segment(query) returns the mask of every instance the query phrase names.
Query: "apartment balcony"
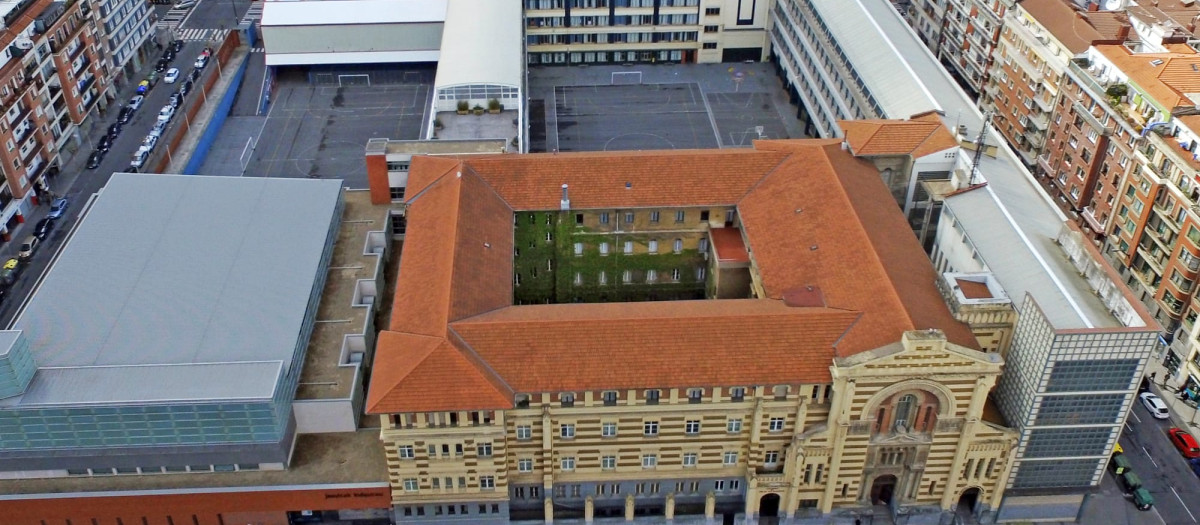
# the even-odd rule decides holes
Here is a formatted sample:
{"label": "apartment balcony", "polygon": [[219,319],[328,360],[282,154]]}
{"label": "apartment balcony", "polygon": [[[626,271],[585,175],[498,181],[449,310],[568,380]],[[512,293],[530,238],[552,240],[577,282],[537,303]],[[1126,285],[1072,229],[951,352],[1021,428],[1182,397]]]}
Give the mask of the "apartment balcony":
{"label": "apartment balcony", "polygon": [[1164,226],[1176,233],[1180,232],[1180,226],[1175,223],[1175,217],[1172,216],[1173,209],[1166,204],[1155,202],[1151,210],[1157,215]]}
{"label": "apartment balcony", "polygon": [[[1044,145],[1045,139],[1045,134],[1042,132],[1032,128],[1025,131],[1023,135],[1030,144],[1036,148],[1039,148]],[[1048,174],[1053,172],[1047,171]]]}
{"label": "apartment balcony", "polygon": [[[25,165],[34,168],[38,167],[40,164],[40,154],[44,148],[44,144],[39,143],[34,147],[24,156],[23,160]],[[32,168],[29,172],[33,172]]]}
{"label": "apartment balcony", "polygon": [[1174,242],[1177,238],[1176,234],[1160,222],[1153,224],[1148,224],[1145,230],[1147,236],[1164,252],[1169,253],[1172,251]]}
{"label": "apartment balcony", "polygon": [[1161,279],[1160,275],[1156,274],[1147,264],[1147,267],[1140,270],[1131,269],[1131,272],[1146,291],[1151,291],[1156,290]]}
{"label": "apartment balcony", "polygon": [[773,468],[761,467],[757,470],[756,477],[760,485],[765,484],[775,486],[783,486],[787,485],[787,478],[782,472],[778,472],[782,470],[782,464]]}
{"label": "apartment balcony", "polygon": [[1082,117],[1087,123],[1090,126],[1102,135],[1108,135],[1112,132],[1105,127],[1084,105],[1077,101],[1072,104],[1076,114]]}
{"label": "apartment balcony", "polygon": [[1018,53],[1014,53],[1007,56],[1021,68],[1025,73],[1029,75],[1031,83],[1039,83],[1043,81],[1044,77],[1039,68],[1034,63],[1024,56]]}
{"label": "apartment balcony", "polygon": [[1043,173],[1049,176],[1053,176],[1055,171],[1050,164],[1049,160],[1047,155],[1041,155],[1036,158],[1036,165],[1042,169]]}
{"label": "apartment balcony", "polygon": [[1068,61],[1068,70],[1073,72],[1082,86],[1090,92],[1094,98],[1102,99],[1107,97],[1107,88],[1114,84],[1113,82],[1101,82],[1087,69],[1077,63],[1074,59]]}
{"label": "apartment balcony", "polygon": [[78,65],[72,68],[72,75],[77,76],[92,63],[89,57],[84,57],[83,61],[80,61]]}
{"label": "apartment balcony", "polygon": [[14,128],[13,132],[14,142],[20,143],[32,132],[35,126],[33,124],[32,119],[27,118]]}
{"label": "apartment balcony", "polygon": [[1104,225],[1095,217],[1094,210],[1090,207],[1084,207],[1080,215],[1088,227],[1092,229],[1093,231],[1101,234],[1105,233]]}
{"label": "apartment balcony", "polygon": [[1034,116],[1031,115],[1026,117],[1029,123],[1035,128],[1044,131],[1048,129],[1049,122],[1048,115],[1044,113]]}
{"label": "apartment balcony", "polygon": [[1043,112],[1047,114],[1054,112],[1054,105],[1053,100],[1045,100],[1045,97],[1040,95],[1035,95],[1032,99],[1035,105]]}
{"label": "apartment balcony", "polygon": [[1164,272],[1165,265],[1167,261],[1167,256],[1156,248],[1152,250],[1139,243],[1137,251],[1142,257],[1145,262],[1154,270],[1155,274],[1161,276]]}

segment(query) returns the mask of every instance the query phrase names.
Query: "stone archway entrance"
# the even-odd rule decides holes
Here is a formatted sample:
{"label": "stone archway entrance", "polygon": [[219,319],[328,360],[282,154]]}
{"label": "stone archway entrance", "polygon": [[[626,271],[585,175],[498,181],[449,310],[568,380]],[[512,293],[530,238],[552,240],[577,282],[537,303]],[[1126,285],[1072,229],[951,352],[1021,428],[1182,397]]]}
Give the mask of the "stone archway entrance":
{"label": "stone archway entrance", "polygon": [[759,503],[758,512],[759,519],[758,522],[759,525],[774,525],[778,523],[779,510],[781,499],[779,494],[769,493],[762,496]]}
{"label": "stone archway entrance", "polygon": [[981,492],[979,488],[973,487],[964,491],[960,496],[954,513],[963,520],[963,523],[974,523],[973,519],[975,514]]}
{"label": "stone archway entrance", "polygon": [[889,474],[879,476],[873,481],[870,494],[872,504],[877,505],[891,505],[896,488],[897,478],[893,475]]}

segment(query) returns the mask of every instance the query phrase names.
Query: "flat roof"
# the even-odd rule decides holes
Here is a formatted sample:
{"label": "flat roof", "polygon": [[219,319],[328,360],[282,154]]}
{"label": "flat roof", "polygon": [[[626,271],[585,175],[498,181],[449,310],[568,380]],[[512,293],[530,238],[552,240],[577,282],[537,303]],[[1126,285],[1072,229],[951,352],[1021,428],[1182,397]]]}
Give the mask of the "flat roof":
{"label": "flat roof", "polygon": [[[371,139],[372,141],[379,140],[380,144],[368,143],[368,153],[383,151],[387,154],[436,155],[475,154],[487,154],[502,153],[506,151],[507,143],[506,139],[466,139],[444,140],[405,140]],[[372,146],[379,148],[372,151]]]}
{"label": "flat roof", "polygon": [[819,14],[863,82],[885,113],[887,119],[904,119],[920,113],[942,110],[941,99],[932,95],[922,82],[925,77],[915,74],[906,60],[910,55],[886,38],[863,38],[863,32],[872,30],[883,32],[869,8],[877,0],[812,0],[812,6]]}
{"label": "flat roof", "polygon": [[341,181],[323,180],[116,173],[95,198],[10,329],[23,331],[38,369],[25,395],[7,399],[6,405],[141,402],[257,398],[266,393],[264,379],[286,375],[296,352],[316,277],[324,268],[325,250],[341,197]]}
{"label": "flat roof", "polygon": [[19,479],[0,479],[0,500],[23,499],[36,495],[93,495],[98,492],[119,492],[121,496],[134,496],[139,491],[168,491],[199,492],[203,489],[229,489],[259,487],[274,487],[281,490],[316,485],[348,484],[355,483],[388,484],[388,473],[384,451],[379,445],[379,428],[362,428],[355,432],[308,434],[298,435],[292,460],[288,469],[272,471],[265,470],[228,472],[64,477]]}
{"label": "flat roof", "polygon": [[955,278],[955,281],[965,298],[970,299],[989,299],[993,298],[991,291],[987,286],[986,283],[973,281],[968,279],[960,278]]}
{"label": "flat roof", "polygon": [[524,14],[521,2],[488,0],[453,0],[448,3],[441,43],[441,54],[434,83],[435,90],[458,85],[481,84],[491,84],[521,88],[525,59],[524,53],[523,20]]}
{"label": "flat roof", "polygon": [[[346,336],[363,335],[368,328],[366,320],[373,311],[370,307],[353,305],[358,280],[373,279],[382,255],[367,252],[367,233],[388,230],[389,206],[371,204],[369,190],[349,190],[344,193],[343,217],[329,265],[329,272],[322,295],[319,313],[310,338],[296,396],[296,400],[349,398],[363,371],[358,363],[343,364],[342,349]],[[386,233],[387,242],[392,242],[391,233]],[[375,334],[364,334],[369,338]]]}
{"label": "flat roof", "polygon": [[[269,52],[266,56],[266,66],[295,65],[374,63],[425,62],[438,62],[440,55],[438,49],[428,50],[354,52],[344,51],[305,53],[291,53]],[[267,1],[268,4],[285,3],[289,2]]]}
{"label": "flat roof", "polygon": [[[944,201],[964,226],[987,266],[1016,304],[1022,303],[1027,292],[1033,295],[1056,328],[1116,327],[1121,325],[1093,292],[1089,284],[1075,269],[1055,241],[1067,218],[1041,189],[1001,136],[992,127],[988,133],[987,143],[997,145],[997,157],[982,156],[980,171],[988,186],[948,197]],[[981,128],[982,114],[886,0],[854,0],[872,14],[875,28],[881,32],[880,38],[864,38],[861,27],[848,34],[867,42],[889,41],[907,63],[911,72],[944,108],[943,122],[952,129],[958,124],[965,125],[972,136]]]}
{"label": "flat roof", "polygon": [[750,262],[749,255],[739,228],[712,228],[709,230],[712,238],[713,247],[719,262]]}
{"label": "flat roof", "polygon": [[448,0],[295,0],[291,1],[264,1],[261,23],[264,26],[344,25],[406,23],[439,23],[445,20]]}

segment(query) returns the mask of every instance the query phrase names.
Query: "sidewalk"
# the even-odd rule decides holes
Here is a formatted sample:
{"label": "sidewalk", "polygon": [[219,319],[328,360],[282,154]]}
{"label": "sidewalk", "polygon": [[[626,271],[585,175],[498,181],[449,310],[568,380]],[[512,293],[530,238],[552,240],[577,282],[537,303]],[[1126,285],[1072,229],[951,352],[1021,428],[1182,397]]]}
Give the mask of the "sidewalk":
{"label": "sidewalk", "polygon": [[175,174],[182,173],[184,169],[189,163],[197,145],[213,118],[221,100],[232,86],[235,89],[239,86],[232,85],[236,70],[240,67],[250,53],[250,48],[243,43],[236,48],[228,60],[222,65],[221,74],[213,88],[206,96],[206,101],[191,123],[190,128],[176,150],[177,154],[171,156],[166,172]]}

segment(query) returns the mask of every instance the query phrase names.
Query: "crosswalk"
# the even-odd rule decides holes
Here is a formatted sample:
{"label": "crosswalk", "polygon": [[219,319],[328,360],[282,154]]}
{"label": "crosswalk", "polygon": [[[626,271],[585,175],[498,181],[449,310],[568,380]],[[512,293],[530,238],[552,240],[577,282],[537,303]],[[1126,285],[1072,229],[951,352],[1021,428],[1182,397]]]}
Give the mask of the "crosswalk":
{"label": "crosswalk", "polygon": [[240,24],[249,24],[261,20],[264,1],[252,1],[246,13],[242,19]]}
{"label": "crosswalk", "polygon": [[223,41],[230,31],[229,29],[200,29],[195,28],[191,29],[175,29],[175,38],[186,41],[207,41],[212,40],[219,41]]}
{"label": "crosswalk", "polygon": [[179,27],[180,24],[186,16],[188,12],[188,9],[175,9],[171,9],[158,20],[157,27],[168,31],[172,31]]}
{"label": "crosswalk", "polygon": [[256,48],[251,48],[250,52],[253,53],[265,53],[265,48],[263,47],[254,47]]}

